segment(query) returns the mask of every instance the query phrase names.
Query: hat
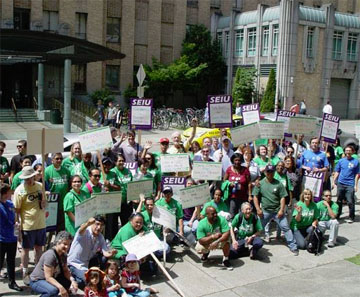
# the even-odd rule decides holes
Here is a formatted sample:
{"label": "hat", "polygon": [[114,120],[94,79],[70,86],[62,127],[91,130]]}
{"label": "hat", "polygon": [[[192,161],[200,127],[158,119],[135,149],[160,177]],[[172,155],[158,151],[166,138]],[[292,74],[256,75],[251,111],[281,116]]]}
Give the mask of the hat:
{"label": "hat", "polygon": [[231,141],[229,137],[225,136],[224,135],[221,139],[222,142],[226,140]]}
{"label": "hat", "polygon": [[138,257],[134,254],[129,254],[126,256],[125,263],[133,261],[140,261],[136,258]]}
{"label": "hat", "polygon": [[103,164],[110,163],[108,164],[113,164],[113,162],[110,158],[106,157],[104,159],[103,157],[102,164]]}
{"label": "hat", "polygon": [[267,165],[265,168],[265,172],[275,172],[276,169],[275,166],[271,165]]}
{"label": "hat", "polygon": [[163,143],[169,143],[169,139],[167,138],[160,138],[160,141],[158,142]]}
{"label": "hat", "polygon": [[19,177],[21,179],[28,179],[37,175],[38,173],[38,172],[34,170],[31,166],[25,166],[22,171],[22,172]]}
{"label": "hat", "polygon": [[165,194],[167,192],[173,193],[173,190],[171,186],[166,186],[164,187],[162,192]]}
{"label": "hat", "polygon": [[90,273],[91,271],[95,271],[99,272],[99,273],[103,279],[105,277],[105,273],[97,267],[92,267],[88,269],[85,273],[85,279],[87,283],[90,281],[89,276],[90,278]]}

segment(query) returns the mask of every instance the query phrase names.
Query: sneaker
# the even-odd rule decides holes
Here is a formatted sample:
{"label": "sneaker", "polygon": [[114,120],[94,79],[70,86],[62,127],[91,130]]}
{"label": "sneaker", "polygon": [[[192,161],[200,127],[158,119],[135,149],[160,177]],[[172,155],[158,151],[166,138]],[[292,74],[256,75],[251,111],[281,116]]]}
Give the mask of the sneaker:
{"label": "sneaker", "polygon": [[298,256],[299,254],[299,250],[297,249],[293,250],[290,251],[292,252],[294,256]]}
{"label": "sneaker", "polygon": [[348,218],[350,219],[344,220],[349,224],[350,224],[354,223],[354,219]]}
{"label": "sneaker", "polygon": [[332,248],[335,247],[335,243],[331,241],[329,242],[328,242],[327,246],[328,248]]}
{"label": "sneaker", "polygon": [[208,260],[209,253],[204,253],[201,258],[201,261],[204,262]]}
{"label": "sneaker", "polygon": [[264,240],[266,243],[270,243],[270,235],[269,234],[265,234]]}
{"label": "sneaker", "polygon": [[223,264],[225,268],[226,266],[227,270],[232,271],[233,269],[233,268],[229,260],[225,260],[224,259]]}

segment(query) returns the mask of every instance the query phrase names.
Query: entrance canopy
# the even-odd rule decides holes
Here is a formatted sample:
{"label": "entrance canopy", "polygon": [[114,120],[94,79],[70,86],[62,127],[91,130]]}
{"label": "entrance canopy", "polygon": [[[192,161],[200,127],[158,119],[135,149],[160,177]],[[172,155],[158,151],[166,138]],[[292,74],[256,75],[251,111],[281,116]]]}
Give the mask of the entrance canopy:
{"label": "entrance canopy", "polygon": [[0,65],[10,65],[18,63],[37,63],[56,64],[63,65],[65,59],[70,59],[73,64],[83,64],[92,62],[116,59],[121,59],[126,56],[121,53],[100,45],[85,40],[67,36],[39,31],[4,29],[0,29]]}

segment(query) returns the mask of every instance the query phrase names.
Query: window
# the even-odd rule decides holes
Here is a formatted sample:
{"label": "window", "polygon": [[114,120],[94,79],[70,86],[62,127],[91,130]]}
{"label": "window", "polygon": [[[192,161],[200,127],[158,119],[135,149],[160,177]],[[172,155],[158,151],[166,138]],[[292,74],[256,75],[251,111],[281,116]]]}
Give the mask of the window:
{"label": "window", "polygon": [[80,65],[75,65],[75,70],[74,87],[74,91],[86,91],[86,68],[87,70],[86,64],[82,64]]}
{"label": "window", "polygon": [[229,55],[230,39],[230,33],[227,31],[225,34],[225,57],[228,57]]}
{"label": "window", "polygon": [[120,41],[120,18],[107,18],[107,34],[106,41],[109,42],[119,43]]}
{"label": "window", "polygon": [[21,30],[29,30],[30,28],[30,9],[26,9],[14,8],[14,29]]}
{"label": "window", "polygon": [[348,38],[347,55],[347,60],[350,61],[356,62],[357,60],[357,40],[358,34],[353,33],[349,33]]}
{"label": "window", "polygon": [[58,27],[59,16],[58,12],[54,11],[48,11],[44,10],[43,13],[43,30],[46,31],[51,31],[53,32],[57,31]]}
{"label": "window", "polygon": [[87,14],[85,13],[76,13],[75,33],[75,36],[78,38],[82,39],[86,39],[87,23]]}
{"label": "window", "polygon": [[279,31],[279,27],[278,25],[274,25],[273,28],[273,32],[272,49],[272,54],[273,56],[277,56],[278,52],[278,47]]}
{"label": "window", "polygon": [[119,88],[119,79],[120,67],[117,65],[106,65],[106,87],[107,87],[113,90],[118,90]]}
{"label": "window", "polygon": [[223,52],[223,48],[222,37],[222,32],[218,32],[217,35],[217,39],[219,43],[221,52]]}
{"label": "window", "polygon": [[340,60],[342,55],[342,39],[343,33],[338,31],[334,31],[333,38],[333,46],[332,55],[334,60]]}
{"label": "window", "polygon": [[262,56],[268,56],[269,48],[269,28],[270,27],[267,26],[263,27],[262,44]]}
{"label": "window", "polygon": [[256,52],[256,28],[252,28],[248,30],[248,56],[255,56]]}
{"label": "window", "polygon": [[308,28],[307,37],[306,54],[307,57],[309,58],[313,58],[314,54],[313,52],[314,36],[314,27],[310,27]]}
{"label": "window", "polygon": [[240,30],[235,31],[235,56],[238,57],[243,56],[243,46],[244,36],[244,32],[242,29]]}

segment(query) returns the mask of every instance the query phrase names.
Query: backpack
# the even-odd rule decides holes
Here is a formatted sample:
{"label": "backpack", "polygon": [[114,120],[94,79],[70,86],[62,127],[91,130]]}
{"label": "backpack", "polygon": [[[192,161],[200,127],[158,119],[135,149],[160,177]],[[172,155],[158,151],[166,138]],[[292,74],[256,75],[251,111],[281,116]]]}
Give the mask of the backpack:
{"label": "backpack", "polygon": [[314,228],[308,235],[306,238],[306,248],[308,252],[317,255],[321,252],[321,248],[323,239],[323,235],[321,231],[317,228]]}

